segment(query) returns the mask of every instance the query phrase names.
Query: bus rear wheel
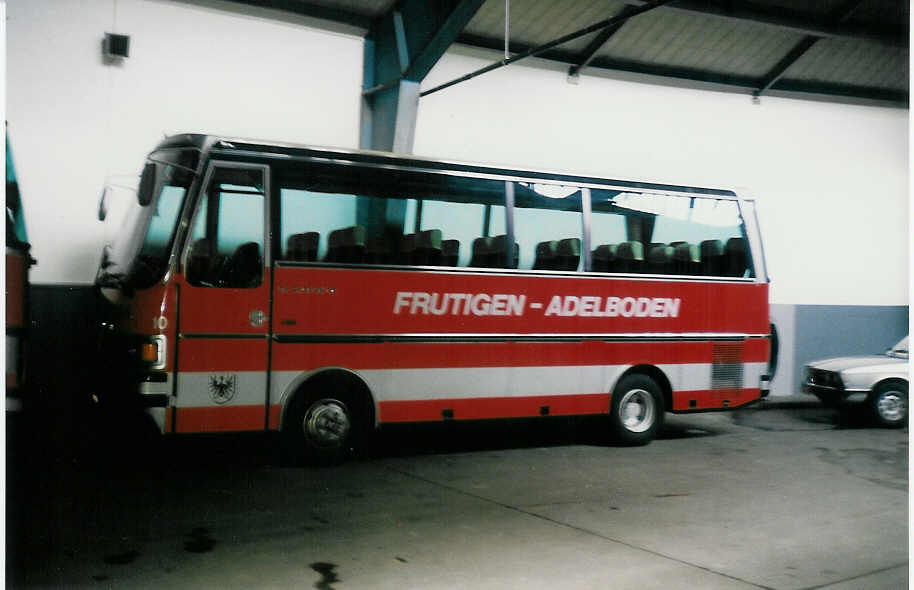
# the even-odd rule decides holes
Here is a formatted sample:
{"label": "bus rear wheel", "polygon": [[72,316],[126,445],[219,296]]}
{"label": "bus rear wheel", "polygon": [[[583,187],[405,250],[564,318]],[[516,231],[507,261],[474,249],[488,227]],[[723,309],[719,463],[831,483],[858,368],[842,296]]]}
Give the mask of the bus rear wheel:
{"label": "bus rear wheel", "polygon": [[610,431],[615,442],[625,445],[645,445],[654,439],[663,421],[664,411],[663,394],[655,381],[646,375],[640,374],[631,374],[622,378],[612,393],[610,415]]}
{"label": "bus rear wheel", "polygon": [[354,405],[348,395],[336,395],[325,392],[298,395],[291,403],[282,430],[284,445],[293,460],[299,463],[303,462],[322,465],[336,464],[345,460],[352,450],[360,424],[357,416],[353,411]]}

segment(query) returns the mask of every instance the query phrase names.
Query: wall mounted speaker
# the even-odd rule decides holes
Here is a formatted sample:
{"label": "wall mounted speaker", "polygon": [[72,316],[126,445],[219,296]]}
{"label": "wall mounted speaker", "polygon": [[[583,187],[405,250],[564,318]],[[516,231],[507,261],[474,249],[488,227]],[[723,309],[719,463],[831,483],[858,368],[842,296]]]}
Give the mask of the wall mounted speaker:
{"label": "wall mounted speaker", "polygon": [[105,33],[105,37],[103,43],[103,53],[106,58],[127,58],[129,53],[129,43],[130,39],[128,35],[122,35],[110,33]]}

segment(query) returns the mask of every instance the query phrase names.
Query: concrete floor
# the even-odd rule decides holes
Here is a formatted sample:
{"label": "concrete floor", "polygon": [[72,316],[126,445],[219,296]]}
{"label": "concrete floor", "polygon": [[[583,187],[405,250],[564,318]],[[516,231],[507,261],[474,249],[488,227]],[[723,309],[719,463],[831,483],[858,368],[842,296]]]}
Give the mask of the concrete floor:
{"label": "concrete floor", "polygon": [[61,588],[422,588],[803,589],[906,588],[908,579],[908,431],[882,430],[809,403],[770,404],[724,414],[669,415],[661,438],[643,448],[619,448],[598,444],[599,420],[400,429],[382,434],[368,455],[332,468],[297,468],[284,465],[273,450],[274,438],[267,436],[191,437],[146,445],[134,452],[117,436],[97,436],[87,442],[47,447],[39,459],[11,443],[7,487],[7,586]]}

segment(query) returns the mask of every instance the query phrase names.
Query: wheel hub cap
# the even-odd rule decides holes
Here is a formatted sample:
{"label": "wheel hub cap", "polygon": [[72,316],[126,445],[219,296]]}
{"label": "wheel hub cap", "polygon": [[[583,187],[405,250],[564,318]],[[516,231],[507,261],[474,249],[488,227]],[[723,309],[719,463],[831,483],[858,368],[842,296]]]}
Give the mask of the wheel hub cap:
{"label": "wheel hub cap", "polygon": [[304,419],[304,431],[306,436],[317,445],[323,447],[339,447],[347,437],[351,424],[348,414],[342,403],[335,400],[322,400],[311,406]]}
{"label": "wheel hub cap", "polygon": [[895,421],[902,419],[905,415],[906,411],[906,400],[899,394],[895,392],[889,392],[880,397],[878,404],[878,410],[880,415],[886,420]]}
{"label": "wheel hub cap", "polygon": [[655,402],[653,397],[649,392],[639,389],[635,389],[624,394],[619,406],[623,425],[628,430],[632,432],[644,432],[651,428],[655,419]]}

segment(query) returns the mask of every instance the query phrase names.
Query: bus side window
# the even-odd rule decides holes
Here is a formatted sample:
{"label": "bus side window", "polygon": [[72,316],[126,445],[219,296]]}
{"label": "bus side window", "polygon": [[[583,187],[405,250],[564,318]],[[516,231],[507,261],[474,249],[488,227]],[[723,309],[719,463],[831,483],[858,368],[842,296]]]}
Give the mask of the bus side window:
{"label": "bus side window", "polygon": [[347,194],[318,192],[304,189],[280,187],[280,243],[283,248],[279,255],[281,260],[302,262],[337,261],[339,248],[347,238],[354,240],[358,238],[356,234],[356,196]]}
{"label": "bus side window", "polygon": [[753,276],[751,263],[736,200],[681,196],[665,196],[666,207],[657,213],[651,238],[656,245],[668,244],[672,249],[672,261],[667,272],[674,274],[696,274],[702,276],[718,276],[740,278]]}
{"label": "bus side window", "polygon": [[581,252],[582,242],[582,192],[578,187],[517,182],[514,188],[514,227],[515,239],[519,246],[519,257],[514,266],[520,269],[577,271],[582,262]]}
{"label": "bus side window", "polygon": [[592,211],[591,220],[591,271],[600,273],[623,272],[629,263],[629,254],[635,254],[630,246],[623,246],[620,252],[619,247],[627,241],[626,219],[624,215],[614,210],[611,204],[614,193],[609,191],[591,190]]}
{"label": "bus side window", "polygon": [[[487,249],[484,256],[480,257],[480,244],[486,240],[481,236],[487,232],[504,233],[504,207],[480,204],[427,199],[422,201],[421,210],[417,208],[419,219],[419,232],[416,236],[417,263],[444,266],[460,266],[491,267],[494,263]],[[484,227],[488,219],[489,225]]]}
{"label": "bus side window", "polygon": [[240,168],[216,167],[206,193],[200,202],[195,218],[185,266],[185,275],[190,284],[202,287],[253,288],[262,284],[264,264],[264,217],[265,207],[263,176],[262,170]]}
{"label": "bus side window", "polygon": [[591,231],[592,262],[591,269],[595,272],[609,272],[704,276],[753,277],[752,267],[736,200],[684,195],[593,191]]}

